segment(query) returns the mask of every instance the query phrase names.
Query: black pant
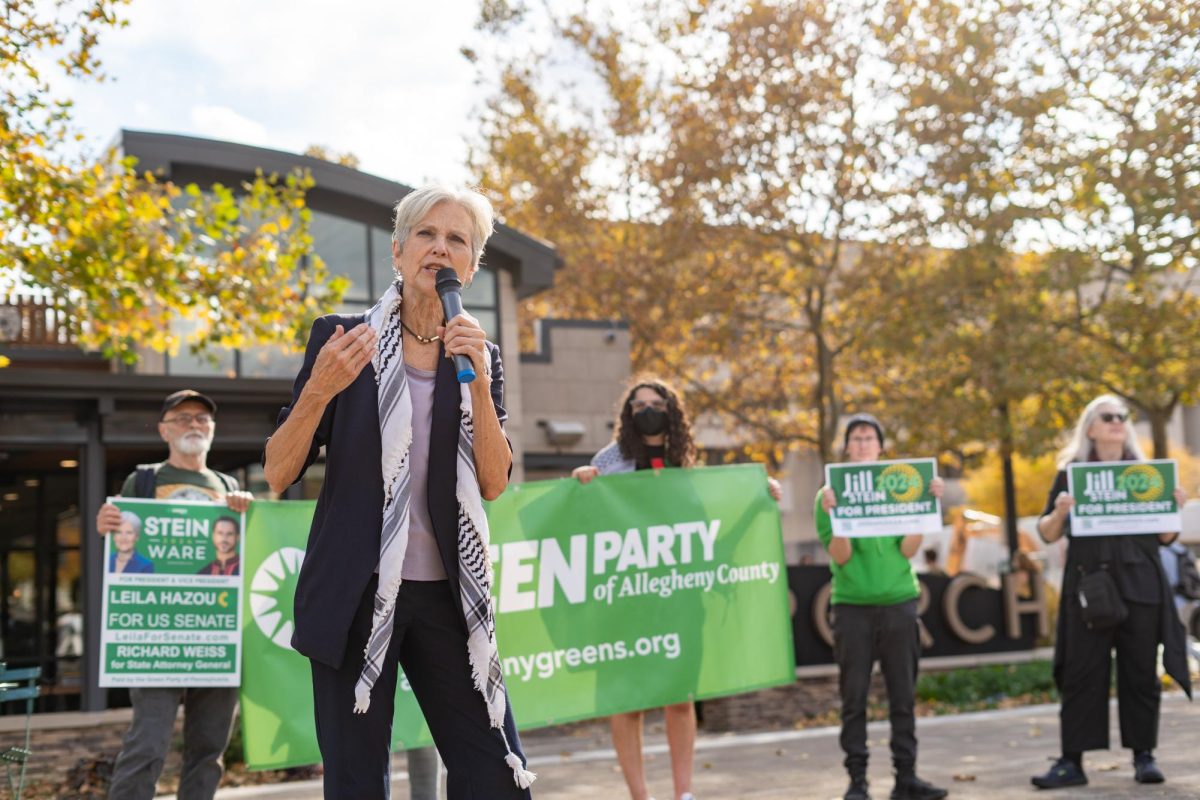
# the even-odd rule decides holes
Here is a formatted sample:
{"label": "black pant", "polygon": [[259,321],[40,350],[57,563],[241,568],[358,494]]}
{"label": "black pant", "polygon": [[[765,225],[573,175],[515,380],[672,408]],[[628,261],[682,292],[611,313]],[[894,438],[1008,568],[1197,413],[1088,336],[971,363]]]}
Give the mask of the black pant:
{"label": "black pant", "polygon": [[[467,654],[466,628],[455,606],[458,600],[446,581],[402,583],[396,606],[395,625],[383,669],[373,688],[368,713],[354,714],[354,687],[362,667],[362,655],[370,630],[376,582],[372,580],[360,603],[349,634],[345,659],[339,670],[311,660],[318,741],[324,762],[324,797],[334,800],[387,800],[390,789],[390,747],[398,662],[403,668],[448,771],[447,788],[449,800],[501,800],[507,798],[530,798],[530,790],[517,788],[511,768],[505,762],[506,753],[500,731],[491,728],[484,699],[474,686]],[[510,708],[505,715],[505,733],[512,751],[524,760]]]}
{"label": "black pant", "polygon": [[833,607],[834,656],[839,668],[839,682],[842,705],[842,725],[840,743],[845,755],[844,764],[852,775],[865,774],[868,759],[867,738],[867,709],[872,667],[875,660],[879,660],[887,689],[891,730],[890,742],[893,764],[898,773],[912,772],[915,768],[917,752],[914,712],[915,685],[920,650],[916,599],[892,605],[868,606],[838,604]]}
{"label": "black pant", "polygon": [[1065,638],[1060,689],[1061,695],[1060,728],[1063,753],[1079,752],[1109,748],[1109,696],[1112,668],[1112,648],[1117,651],[1117,692],[1122,745],[1133,750],[1149,750],[1156,747],[1161,691],[1157,673],[1157,657],[1161,623],[1160,606],[1128,602],[1129,615],[1118,627],[1105,631],[1090,631],[1083,623],[1077,597],[1066,595],[1062,634]]}

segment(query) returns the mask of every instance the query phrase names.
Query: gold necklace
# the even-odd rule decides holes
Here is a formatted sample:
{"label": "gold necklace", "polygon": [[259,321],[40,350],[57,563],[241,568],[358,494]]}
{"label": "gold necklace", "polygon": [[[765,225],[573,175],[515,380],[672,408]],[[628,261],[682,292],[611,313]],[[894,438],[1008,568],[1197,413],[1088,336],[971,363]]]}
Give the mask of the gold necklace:
{"label": "gold necklace", "polygon": [[404,331],[405,331],[415,338],[420,344],[431,344],[440,340],[440,336],[436,335],[429,337],[422,336],[414,331],[401,319],[400,323]]}

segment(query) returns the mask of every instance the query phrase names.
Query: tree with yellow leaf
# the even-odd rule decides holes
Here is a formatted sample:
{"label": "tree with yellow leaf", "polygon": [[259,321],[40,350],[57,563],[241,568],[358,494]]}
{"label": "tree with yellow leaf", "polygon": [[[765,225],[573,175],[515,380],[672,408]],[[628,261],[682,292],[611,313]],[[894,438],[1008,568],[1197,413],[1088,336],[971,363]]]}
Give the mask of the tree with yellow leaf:
{"label": "tree with yellow leaf", "polygon": [[0,282],[48,289],[73,309],[66,321],[79,343],[131,361],[143,347],[172,351],[181,344],[171,332],[175,320],[188,317],[197,329],[189,344],[193,350],[264,343],[292,345],[301,340],[314,318],[340,299],[345,281],[327,281],[323,263],[312,254],[304,196],[312,181],[306,175],[258,176],[238,187],[177,186],[138,172],[133,160],[110,153],[98,161],[65,155],[78,137],[71,124],[69,101],[53,97],[50,77],[37,66],[57,56],[58,76],[101,78],[95,49],[103,30],[124,24],[117,15],[123,0],[91,0],[81,5],[12,0],[0,12],[0,80],[4,102],[0,106]]}
{"label": "tree with yellow leaf", "polygon": [[735,0],[637,5],[620,20],[589,4],[557,4],[550,11],[488,0],[480,23],[488,45],[469,54],[501,68],[472,160],[508,221],[558,244],[568,264],[556,287],[527,306],[530,316],[553,314],[629,320],[637,367],[662,370],[684,386],[698,409],[718,413],[742,440],[767,453],[804,442],[829,459],[844,408],[878,407],[897,421],[913,448],[1034,455],[1048,449],[1081,397],[1106,387],[1147,412],[1161,453],[1166,421],[1177,407],[1198,397],[1200,361],[1191,356],[1200,331],[1195,268],[1200,151],[1196,77],[1200,19],[1183,0],[1155,4],[1035,0],[1018,3]]}
{"label": "tree with yellow leaf", "polygon": [[1043,1],[1030,7],[1040,51],[1048,54],[1047,74],[1059,80],[1062,98],[1051,126],[1057,145],[1045,159],[1054,167],[1056,217],[1043,223],[1041,239],[1050,250],[1060,287],[1058,322],[1076,338],[1069,362],[1079,367],[1079,376],[1123,397],[1150,422],[1154,455],[1165,458],[1168,452],[1167,427],[1178,407],[1200,401],[1200,360],[1194,356],[1200,336],[1200,94],[1200,15],[1188,0],[1162,0],[1153,3],[1110,0],[1059,2]]}
{"label": "tree with yellow leaf", "polygon": [[[843,409],[878,402],[871,386],[857,377],[856,359],[879,329],[867,309],[886,302],[888,271],[903,260],[903,247],[877,244],[896,217],[890,207],[899,163],[888,148],[890,121],[861,111],[886,95],[888,88],[875,77],[863,15],[857,3],[711,2],[697,9],[656,5],[620,24],[583,6],[540,21],[555,34],[547,51],[512,53],[488,108],[473,162],[509,222],[556,243],[569,263],[557,286],[528,311],[625,319],[630,323],[636,367],[664,372],[684,387],[693,407],[720,415],[741,440],[774,459],[798,442],[831,458]],[[589,108],[549,84],[556,60],[569,60],[603,99]],[[486,5],[483,27],[489,34],[527,42],[513,27],[529,23],[527,13],[495,1]]]}

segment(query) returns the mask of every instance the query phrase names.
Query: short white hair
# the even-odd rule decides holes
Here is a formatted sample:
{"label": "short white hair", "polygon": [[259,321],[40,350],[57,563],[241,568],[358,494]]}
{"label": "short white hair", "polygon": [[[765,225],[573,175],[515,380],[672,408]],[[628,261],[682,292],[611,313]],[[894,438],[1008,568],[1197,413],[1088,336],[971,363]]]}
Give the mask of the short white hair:
{"label": "short white hair", "polygon": [[472,265],[477,268],[486,243],[494,229],[494,211],[489,200],[478,191],[468,188],[455,188],[435,183],[413,191],[397,203],[394,209],[394,225],[392,239],[403,247],[412,229],[437,205],[444,202],[454,203],[466,211],[471,221],[470,242],[472,253]]}
{"label": "short white hair", "polygon": [[[1088,431],[1099,416],[1101,407],[1108,405],[1114,406],[1128,414],[1129,408],[1123,399],[1113,394],[1104,394],[1094,399],[1086,406],[1073,430],[1071,438],[1068,443],[1059,453],[1058,462],[1059,469],[1065,469],[1071,462],[1085,462],[1091,459],[1095,451],[1094,441],[1088,436]],[[1126,436],[1124,444],[1124,451],[1138,461],[1146,460],[1137,438],[1132,419],[1128,419],[1126,425]]]}
{"label": "short white hair", "polygon": [[141,536],[140,535],[142,528],[142,521],[138,515],[130,511],[122,511],[120,517],[123,524],[128,524],[133,528],[135,535]]}

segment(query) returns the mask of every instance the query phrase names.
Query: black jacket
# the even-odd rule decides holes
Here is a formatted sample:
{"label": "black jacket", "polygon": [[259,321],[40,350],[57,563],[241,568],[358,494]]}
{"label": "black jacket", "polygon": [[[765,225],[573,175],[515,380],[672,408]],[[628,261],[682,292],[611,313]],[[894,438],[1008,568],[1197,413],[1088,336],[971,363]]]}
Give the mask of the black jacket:
{"label": "black jacket", "polygon": [[[1064,613],[1067,602],[1075,602],[1080,577],[1104,566],[1111,572],[1124,601],[1160,606],[1160,625],[1159,642],[1164,645],[1163,662],[1165,671],[1191,695],[1186,649],[1186,633],[1176,613],[1169,584],[1158,553],[1159,537],[1152,535],[1115,535],[1079,537],[1072,536],[1069,517],[1064,523],[1064,534],[1069,540],[1057,626],[1054,666],[1056,681],[1060,675],[1064,659],[1068,657],[1066,643],[1070,634],[1064,629]],[[1057,495],[1068,490],[1067,472],[1059,471],[1049,495],[1043,516],[1052,512]]]}
{"label": "black jacket", "polygon": [[[326,450],[324,477],[295,594],[295,626],[291,645],[305,656],[338,669],[345,655],[347,634],[355,612],[378,563],[382,518],[383,493],[378,410],[374,369],[369,363],[354,381],[329,403],[317,428],[302,470],[295,480],[299,481],[324,446]],[[435,383],[428,471],[428,508],[446,573],[457,597],[459,569],[457,560],[458,506],[456,495],[460,390],[451,359],[439,357]],[[303,363],[294,385],[292,403],[280,410],[277,427],[287,419],[309,376],[319,351],[339,324],[347,331],[364,322],[364,315],[330,315],[317,319],[311,331]],[[498,345],[486,342],[491,358],[491,396],[500,422],[508,418],[503,406],[503,371]]]}

